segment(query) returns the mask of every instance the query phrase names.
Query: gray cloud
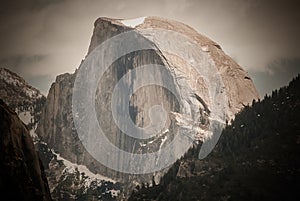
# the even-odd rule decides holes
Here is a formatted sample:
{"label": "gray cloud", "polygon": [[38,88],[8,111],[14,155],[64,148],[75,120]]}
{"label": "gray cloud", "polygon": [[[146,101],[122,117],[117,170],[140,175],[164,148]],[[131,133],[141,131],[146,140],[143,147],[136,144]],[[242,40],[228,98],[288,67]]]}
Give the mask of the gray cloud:
{"label": "gray cloud", "polygon": [[[274,71],[274,74],[269,74],[271,68],[270,65],[279,60],[290,60],[300,58],[299,43],[300,28],[298,25],[300,17],[299,4],[293,0],[282,1],[276,0],[212,0],[208,1],[202,0],[166,0],[152,1],[130,0],[126,1],[110,0],[88,0],[84,1],[76,0],[10,0],[0,6],[0,63],[7,58],[16,59],[17,66],[10,66],[14,71],[31,80],[39,80],[40,77],[47,76],[54,79],[55,75],[66,72],[73,72],[75,68],[79,66],[87,51],[93,28],[93,23],[100,15],[115,18],[130,18],[153,15],[174,19],[185,23],[193,27],[198,31],[220,44],[224,50],[228,54],[255,77],[255,84],[260,91],[267,91],[258,79],[263,79],[258,75],[273,76],[280,71]],[[25,55],[30,58],[36,55],[48,55],[39,61],[28,62],[18,59],[18,55]],[[288,69],[286,65],[277,68]],[[51,80],[46,82],[50,86]]]}
{"label": "gray cloud", "polygon": [[46,58],[46,55],[34,55],[30,56],[22,55],[14,55],[9,57],[0,59],[0,64],[9,68],[18,68],[23,65],[27,65],[27,66],[37,62],[40,62]]}
{"label": "gray cloud", "polygon": [[283,86],[286,86],[295,76],[296,75],[300,73],[299,69],[300,67],[300,58],[296,58],[294,59],[280,59],[273,62],[268,65],[268,71],[261,72],[250,70],[250,74],[253,78],[255,83],[260,86],[258,89],[261,96],[262,97],[266,94],[271,94],[271,93],[274,89],[278,89]]}

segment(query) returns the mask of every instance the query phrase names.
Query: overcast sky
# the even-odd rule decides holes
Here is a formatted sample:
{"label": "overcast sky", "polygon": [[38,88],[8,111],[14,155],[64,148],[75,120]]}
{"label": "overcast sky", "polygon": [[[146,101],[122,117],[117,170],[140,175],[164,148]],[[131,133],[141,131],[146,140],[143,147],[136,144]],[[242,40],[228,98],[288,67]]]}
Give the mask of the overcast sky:
{"label": "overcast sky", "polygon": [[8,68],[24,77],[28,82],[39,89],[46,95],[51,84],[55,79],[56,75],[67,72],[73,73],[86,55],[93,29],[93,23],[99,17],[104,16],[114,18],[134,18],[144,16],[159,16],[174,19],[185,23],[195,28],[198,32],[207,36],[221,45],[222,49],[245,69],[251,75],[258,90],[262,96],[274,89],[286,84],[300,72],[300,7],[296,0],[206,0],[151,0],[147,1],[139,0],[36,0],[9,0],[0,2],[0,67]]}

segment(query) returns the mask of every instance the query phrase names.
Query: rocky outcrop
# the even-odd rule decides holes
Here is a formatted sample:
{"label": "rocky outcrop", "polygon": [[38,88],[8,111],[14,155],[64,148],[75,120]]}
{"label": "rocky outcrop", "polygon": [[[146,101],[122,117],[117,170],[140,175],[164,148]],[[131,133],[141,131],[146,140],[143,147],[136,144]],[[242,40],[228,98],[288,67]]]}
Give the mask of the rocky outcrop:
{"label": "rocky outcrop", "polygon": [[0,151],[0,189],[2,197],[13,201],[23,200],[30,201],[36,200],[37,201],[50,201],[51,199],[50,193],[46,177],[44,171],[43,166],[37,153],[35,150],[33,142],[29,134],[29,130],[27,128],[18,117],[16,113],[9,108],[1,99],[0,102],[0,128],[1,132]]}
{"label": "rocky outcrop", "polygon": [[28,84],[25,80],[15,73],[9,70],[4,68],[0,68],[0,98],[12,109],[17,113],[19,117],[26,125],[29,129],[32,137],[35,137],[34,131],[36,128],[38,120],[39,121],[42,108],[47,98],[37,89]]}
{"label": "rocky outcrop", "polygon": [[[247,74],[239,65],[223,52],[220,46],[206,37],[198,33],[190,27],[184,24],[170,20],[153,17],[142,18],[140,23],[134,25],[125,20],[117,20],[105,18],[99,18],[96,22],[87,57],[104,41],[123,32],[132,30],[136,32],[136,37],[133,41],[146,41],[154,48],[150,50],[143,50],[129,53],[115,61],[104,74],[100,80],[96,95],[95,103],[98,121],[105,133],[108,133],[107,138],[119,148],[128,152],[138,153],[153,152],[170,143],[174,138],[176,131],[184,126],[187,130],[196,128],[202,131],[208,129],[210,118],[209,113],[213,106],[209,96],[210,85],[215,85],[215,81],[208,81],[204,79],[204,75],[196,71],[190,63],[164,49],[164,44],[159,35],[150,30],[157,28],[181,33],[196,45],[181,52],[191,51],[191,54],[196,55],[195,61],[202,65],[203,69],[214,68],[221,79],[222,83],[217,84],[216,89],[226,96],[224,111],[225,119],[229,121],[245,105],[251,104],[253,99],[258,99],[258,94],[251,80]],[[74,163],[86,165],[93,173],[100,173],[112,178],[132,182],[138,178],[132,175],[122,174],[106,167],[97,161],[84,147],[78,136],[73,122],[72,105],[73,86],[78,72],[84,63],[74,74],[65,74],[58,76],[55,82],[51,86],[41,120],[37,130],[39,137],[48,144],[48,146],[65,158]],[[132,98],[130,107],[131,117],[137,126],[142,127],[151,123],[147,112],[153,105],[162,104],[170,117],[167,118],[167,125],[161,134],[150,140],[138,140],[126,135],[115,125],[110,109],[113,89],[120,79],[128,72],[148,64],[155,64],[165,66],[165,71],[171,76],[172,84],[181,98],[183,97],[184,104],[167,90],[159,86],[148,86],[137,91]],[[199,113],[199,109],[201,114],[192,118],[197,125],[189,125],[189,121],[180,115],[180,109],[183,104]],[[124,81],[129,88],[135,84],[137,78],[131,77]],[[152,75],[158,80],[164,81],[164,75],[159,72]],[[153,175],[143,177],[139,177],[139,182],[148,181]],[[200,133],[198,140],[206,139],[205,132]],[[121,100],[113,100],[123,107],[125,103]],[[121,158],[107,158],[113,160],[121,162]],[[171,42],[180,45],[175,37]],[[110,50],[113,55],[118,50]],[[177,152],[175,146],[173,152]],[[197,46],[196,50],[191,48]]]}

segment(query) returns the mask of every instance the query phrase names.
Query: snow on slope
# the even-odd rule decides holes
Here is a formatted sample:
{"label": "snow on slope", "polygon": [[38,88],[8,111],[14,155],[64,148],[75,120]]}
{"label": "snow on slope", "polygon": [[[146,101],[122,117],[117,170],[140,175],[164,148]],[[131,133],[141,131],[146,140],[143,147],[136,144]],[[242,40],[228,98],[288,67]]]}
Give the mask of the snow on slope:
{"label": "snow on slope", "polygon": [[[50,174],[56,175],[49,181],[51,193],[53,197],[58,200],[65,199],[65,196],[61,197],[61,193],[67,193],[72,200],[76,200],[80,197],[86,196],[91,193],[98,198],[105,197],[110,199],[107,200],[115,200],[120,193],[122,188],[120,183],[114,180],[99,174],[95,174],[90,171],[86,166],[73,163],[66,159],[62,157],[52,149],[48,149],[48,151],[41,153],[45,156],[50,153],[52,156],[51,162],[49,164],[49,168],[51,169]],[[47,144],[41,141],[40,143],[47,147]]]}
{"label": "snow on slope", "polygon": [[51,151],[57,156],[57,160],[59,160],[63,161],[63,162],[66,167],[64,171],[66,171],[71,172],[71,173],[76,171],[77,169],[80,173],[84,173],[84,174],[89,177],[87,185],[90,185],[90,182],[93,180],[100,180],[109,181],[113,183],[116,183],[116,181],[104,176],[99,174],[95,174],[90,171],[87,167],[83,165],[79,165],[75,163],[73,163],[67,160],[60,156],[60,154],[54,152],[54,150]]}

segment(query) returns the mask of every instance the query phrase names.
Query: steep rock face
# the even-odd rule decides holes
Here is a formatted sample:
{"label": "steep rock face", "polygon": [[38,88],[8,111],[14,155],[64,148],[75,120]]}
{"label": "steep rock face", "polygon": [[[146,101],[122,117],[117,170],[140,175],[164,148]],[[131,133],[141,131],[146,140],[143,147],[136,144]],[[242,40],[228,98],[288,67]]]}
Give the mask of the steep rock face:
{"label": "steep rock face", "polygon": [[[184,35],[194,42],[201,51],[196,52],[200,57],[201,64],[208,68],[214,66],[221,77],[224,85],[217,86],[226,93],[227,101],[225,110],[226,120],[230,120],[243,106],[251,103],[253,99],[258,99],[258,94],[251,80],[244,70],[221,50],[220,46],[209,39],[201,35],[189,26],[174,21],[153,17],[146,17],[139,23],[134,25],[125,20],[116,20],[105,18],[100,18],[95,22],[95,26],[89,49],[88,56],[100,44],[111,37],[129,30],[134,30],[137,34],[136,40],[146,40],[155,48],[151,50],[143,50],[130,53],[120,58],[112,64],[101,79],[97,90],[95,103],[99,123],[108,135],[108,139],[118,147],[126,151],[137,153],[144,153],[148,151],[155,151],[172,141],[175,132],[183,121],[178,114],[179,103],[174,96],[164,88],[157,86],[149,86],[139,89],[131,99],[131,117],[136,124],[141,127],[147,125],[150,121],[147,115],[148,109],[157,104],[163,104],[166,111],[170,114],[175,114],[175,117],[167,117],[167,125],[159,136],[149,141],[137,140],[127,136],[118,129],[113,123],[113,117],[109,111],[112,98],[112,92],[117,82],[128,72],[140,66],[148,64],[166,65],[166,70],[172,77],[172,82],[178,93],[201,110],[201,116],[194,117],[200,129],[207,129],[209,122],[209,111],[212,106],[209,99],[208,85],[213,83],[206,83],[202,77],[191,65],[174,54],[164,51],[163,47],[165,44],[160,40],[158,35],[149,29],[158,28],[178,32]],[[137,179],[136,177],[122,174],[111,170],[100,163],[86,151],[78,137],[73,121],[72,108],[72,89],[78,70],[72,75],[68,74],[60,75],[51,87],[40,123],[37,130],[38,135],[52,148],[63,157],[74,163],[86,165],[91,171],[124,181]],[[129,87],[134,85],[136,79],[132,78],[126,80],[126,86]],[[154,77],[163,81],[163,75],[158,72]],[[203,140],[207,137],[200,133],[199,139]],[[125,103],[121,100],[117,100],[120,106]],[[111,50],[112,54],[116,54],[116,50]],[[112,160],[121,161],[118,157]],[[177,43],[175,38],[172,43]],[[147,176],[146,181],[151,177]]]}
{"label": "steep rock face", "polygon": [[[200,47],[204,54],[208,54],[213,61],[221,76],[225,86],[228,99],[229,109],[235,114],[254,99],[258,99],[259,95],[255,88],[254,84],[248,74],[232,59],[227,55],[226,55],[218,44],[206,37],[200,34],[192,28],[182,23],[171,20],[158,18],[159,17],[147,17],[142,24],[137,25],[137,29],[142,28],[146,28],[147,29],[152,28],[156,28],[169,30],[181,33],[196,42]],[[192,87],[194,89],[201,95],[200,88],[204,86],[202,86],[196,83],[197,77],[193,77],[194,74],[190,72],[188,66],[175,60],[174,55],[168,55],[166,52],[164,55],[167,59],[169,61],[174,64],[175,70],[184,71],[184,75],[186,79]]]}
{"label": "steep rock face", "polygon": [[[72,161],[76,160],[77,155],[74,152],[75,150],[79,152],[81,151],[76,146],[78,140],[76,137],[76,133],[73,127],[72,115],[71,114],[72,88],[74,80],[74,76],[68,74],[64,74],[57,77],[55,84],[52,84],[51,88],[47,97],[46,106],[43,112],[43,116],[48,118],[41,118],[37,131],[42,140],[51,146],[56,145],[55,149],[58,153],[62,153],[65,148],[71,148],[74,150],[71,152],[66,152],[63,156],[72,160]],[[42,130],[46,133],[51,133],[51,135],[42,135],[42,132],[38,131]],[[64,108],[60,108],[62,105]],[[56,143],[61,142],[63,143]]]}
{"label": "steep rock face", "polygon": [[1,168],[0,182],[1,196],[10,200],[26,200],[30,201],[35,200],[40,200],[47,201],[51,200],[50,192],[44,170],[38,155],[35,150],[33,142],[29,134],[29,130],[25,126],[18,117],[16,113],[11,110],[1,99],[0,102],[0,128],[1,132],[0,153],[0,170]]}

